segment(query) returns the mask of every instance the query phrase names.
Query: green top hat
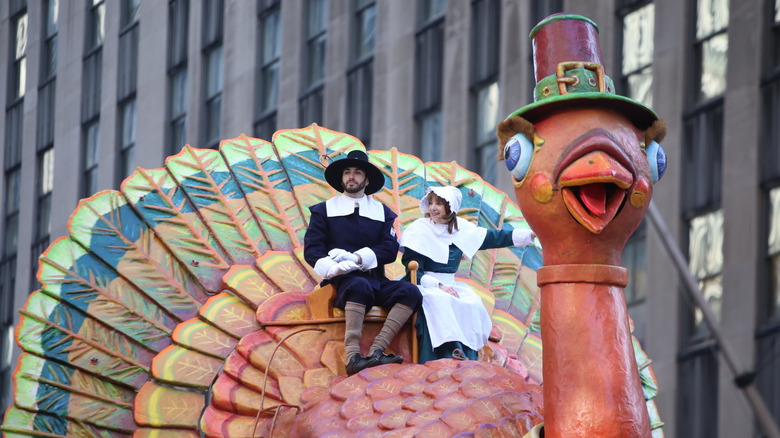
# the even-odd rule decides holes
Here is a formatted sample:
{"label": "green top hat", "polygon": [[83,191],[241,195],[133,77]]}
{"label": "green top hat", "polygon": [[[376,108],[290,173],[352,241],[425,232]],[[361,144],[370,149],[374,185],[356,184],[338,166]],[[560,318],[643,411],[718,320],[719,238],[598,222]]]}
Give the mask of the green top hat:
{"label": "green top hat", "polygon": [[535,78],[537,82],[534,95],[534,102],[515,111],[510,116],[517,115],[527,119],[533,123],[559,109],[567,108],[600,106],[611,108],[626,114],[640,130],[647,128],[658,118],[653,110],[639,102],[624,96],[616,95],[612,80],[605,74],[598,35],[598,26],[591,20],[580,15],[562,14],[552,14],[536,25],[530,35],[533,47]]}

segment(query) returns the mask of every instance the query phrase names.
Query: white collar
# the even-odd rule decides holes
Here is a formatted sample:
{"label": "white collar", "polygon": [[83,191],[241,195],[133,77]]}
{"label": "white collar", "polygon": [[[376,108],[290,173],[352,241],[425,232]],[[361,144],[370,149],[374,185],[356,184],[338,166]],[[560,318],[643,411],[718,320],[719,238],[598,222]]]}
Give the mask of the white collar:
{"label": "white collar", "polygon": [[357,206],[359,206],[359,215],[370,219],[385,222],[384,205],[370,197],[366,196],[359,198],[352,198],[342,194],[326,201],[326,209],[328,217],[346,216],[352,214]]}
{"label": "white collar", "polygon": [[429,258],[438,263],[447,264],[449,256],[449,245],[454,244],[469,258],[473,257],[484,241],[487,233],[487,229],[479,227],[464,219],[457,217],[458,230],[451,234],[447,233],[447,225],[437,224],[428,218],[421,218],[416,220],[405,229],[400,239],[400,245],[413,250]]}

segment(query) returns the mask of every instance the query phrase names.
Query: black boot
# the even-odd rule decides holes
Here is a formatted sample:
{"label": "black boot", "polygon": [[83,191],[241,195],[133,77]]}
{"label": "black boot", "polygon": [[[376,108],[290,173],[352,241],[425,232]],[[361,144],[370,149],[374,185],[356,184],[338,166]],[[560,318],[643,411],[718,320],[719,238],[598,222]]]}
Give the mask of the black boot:
{"label": "black boot", "polygon": [[395,363],[399,364],[403,362],[403,357],[398,355],[390,354],[385,354],[381,349],[376,349],[367,359],[372,359],[377,361],[377,365],[382,365],[386,364]]}
{"label": "black boot", "polygon": [[372,356],[368,357],[364,357],[359,354],[353,354],[349,359],[345,366],[346,372],[348,376],[355,374],[364,369],[379,365],[379,361]]}

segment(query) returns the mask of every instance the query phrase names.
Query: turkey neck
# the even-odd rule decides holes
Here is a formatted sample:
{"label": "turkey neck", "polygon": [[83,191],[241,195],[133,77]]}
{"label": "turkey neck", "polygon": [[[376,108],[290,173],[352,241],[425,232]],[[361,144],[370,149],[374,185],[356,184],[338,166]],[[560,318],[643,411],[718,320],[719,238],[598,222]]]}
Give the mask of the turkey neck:
{"label": "turkey neck", "polygon": [[538,283],[541,289],[541,327],[543,354],[545,438],[594,437],[650,437],[650,424],[634,353],[623,289],[629,280],[627,270],[619,266],[589,264],[544,266],[538,270]]}

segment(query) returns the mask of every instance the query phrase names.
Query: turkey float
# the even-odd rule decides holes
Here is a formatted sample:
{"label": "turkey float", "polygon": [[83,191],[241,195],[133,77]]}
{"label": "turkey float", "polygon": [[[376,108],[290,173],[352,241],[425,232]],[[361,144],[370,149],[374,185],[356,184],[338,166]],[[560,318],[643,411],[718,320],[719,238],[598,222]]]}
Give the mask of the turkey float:
{"label": "turkey float", "polygon": [[[385,186],[373,196],[397,213],[396,232],[419,217],[418,201],[429,187],[453,185],[464,194],[460,216],[489,229],[533,228],[546,250],[531,247],[485,250],[461,264],[456,276],[479,293],[494,323],[490,341],[476,362],[444,359],[418,364],[412,361],[369,368],[347,378],[344,367],[344,312],[332,306],[332,289],[319,286],[321,279],[303,259],[302,244],[311,206],[337,194],[322,176],[325,165],[355,149],[366,150],[357,138],[317,126],[276,132],[271,142],[244,136],[222,142],[218,150],[186,147],[157,170],[138,169],[115,191],[103,191],[81,201],[68,222],[69,235],[56,240],[40,257],[39,283],[22,310],[15,337],[22,350],[14,377],[14,405],[7,410],[2,428],[5,437],[99,436],[114,437],[447,437],[664,436],[654,400],[657,388],[649,360],[631,333],[622,293],[628,275],[618,264],[625,241],[641,220],[652,193],[651,183],[662,176],[660,130],[653,112],[613,93],[601,75],[581,99],[542,100],[518,110],[498,127],[501,146],[523,211],[506,195],[456,163],[427,163],[394,149],[369,151],[370,160],[385,173]],[[557,29],[595,36],[595,24],[583,17],[557,14],[540,23],[531,36],[556,48]],[[389,347],[406,358],[416,357],[416,332],[409,322]],[[363,341],[368,345],[381,327],[385,312],[375,307],[367,316]],[[386,275],[398,279],[405,273],[399,256]],[[565,61],[582,61],[581,53],[567,53]],[[637,119],[623,114],[628,106],[636,109]],[[537,66],[537,81],[550,74]],[[582,79],[587,84],[593,70],[585,68]],[[587,64],[601,64],[599,51]],[[535,63],[542,56],[535,43]]]}

